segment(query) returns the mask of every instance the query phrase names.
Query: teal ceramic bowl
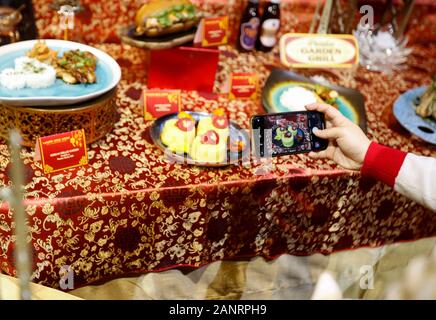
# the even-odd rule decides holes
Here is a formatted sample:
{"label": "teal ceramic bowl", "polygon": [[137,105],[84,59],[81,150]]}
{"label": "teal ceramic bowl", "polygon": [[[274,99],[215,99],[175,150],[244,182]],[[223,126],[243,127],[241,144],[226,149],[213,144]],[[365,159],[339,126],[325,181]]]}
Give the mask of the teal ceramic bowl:
{"label": "teal ceramic bowl", "polygon": [[281,95],[292,87],[298,86],[313,91],[316,85],[321,85],[325,87],[338,92],[339,96],[336,102],[341,113],[349,119],[358,125],[366,132],[367,128],[366,123],[366,115],[363,95],[358,91],[351,89],[334,85],[327,85],[315,82],[315,81],[292,72],[276,68],[272,70],[270,75],[266,82],[263,92],[262,99],[264,107],[268,113],[278,113],[295,111],[297,110],[291,110],[280,102]]}
{"label": "teal ceramic bowl", "polygon": [[[60,79],[56,80],[55,84],[47,88],[35,89],[27,88],[16,90],[11,90],[0,85],[0,101],[9,105],[24,106],[49,106],[70,105],[89,100],[97,97],[111,90],[119,83],[121,76],[121,70],[117,62],[107,54],[95,48],[75,42],[59,40],[44,40],[50,49],[57,50],[60,57],[64,51],[77,49],[93,53],[98,59],[96,70],[96,75],[97,81],[93,84],[79,84],[71,85],[64,82]],[[34,45],[37,40],[31,40],[16,43],[0,47],[0,72],[7,68],[14,68],[14,60],[19,57],[24,56]]]}

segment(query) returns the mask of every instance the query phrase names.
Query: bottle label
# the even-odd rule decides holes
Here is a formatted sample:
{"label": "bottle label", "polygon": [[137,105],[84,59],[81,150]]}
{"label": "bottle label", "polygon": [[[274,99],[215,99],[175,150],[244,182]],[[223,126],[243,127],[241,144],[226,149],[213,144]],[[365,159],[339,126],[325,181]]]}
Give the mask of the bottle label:
{"label": "bottle label", "polygon": [[277,42],[277,34],[279,30],[280,26],[280,20],[278,19],[268,19],[263,22],[262,27],[260,39],[261,44],[266,47],[274,47]]}
{"label": "bottle label", "polygon": [[241,35],[240,42],[242,47],[247,50],[252,50],[254,49],[257,38],[260,21],[259,18],[253,17],[248,22],[244,23],[241,24]]}

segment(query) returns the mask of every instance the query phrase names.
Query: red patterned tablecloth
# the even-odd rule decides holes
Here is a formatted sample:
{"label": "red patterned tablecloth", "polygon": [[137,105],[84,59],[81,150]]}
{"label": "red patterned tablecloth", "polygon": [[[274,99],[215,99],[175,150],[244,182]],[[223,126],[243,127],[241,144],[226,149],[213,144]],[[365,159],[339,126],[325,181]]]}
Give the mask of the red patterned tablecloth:
{"label": "red patterned tablecloth", "polygon": [[[362,178],[359,173],[342,170],[330,161],[314,161],[304,155],[275,158],[270,165],[251,163],[219,169],[211,169],[168,163],[161,151],[152,143],[149,132],[151,122],[143,121],[139,101],[140,91],[146,79],[145,65],[147,55],[142,50],[115,43],[95,45],[115,57],[122,67],[123,77],[118,93],[119,119],[113,131],[104,138],[89,147],[89,166],[44,176],[41,165],[33,161],[34,149],[25,149],[22,154],[26,170],[26,210],[29,215],[34,265],[34,281],[53,287],[59,287],[60,268],[68,264],[75,272],[75,287],[120,276],[184,266],[198,267],[217,260],[256,256],[272,259],[280,254],[309,255],[317,252],[328,254],[335,251],[436,236],[436,214],[398,194],[383,184]],[[395,99],[407,90],[430,82],[430,75],[435,73],[436,43],[424,45],[416,44],[405,71],[388,76],[369,72],[359,67],[351,78],[345,71],[304,71],[306,75],[317,73],[337,84],[357,88],[365,95],[369,137],[382,143],[406,151],[436,157],[436,148],[412,136],[395,121],[391,110]],[[181,101],[186,110],[210,111],[219,106],[226,107],[233,121],[247,129],[250,115],[263,111],[259,102],[230,101],[217,95],[204,95],[194,92],[183,92]],[[232,71],[258,72],[263,83],[277,60],[277,53],[239,54],[230,48],[223,48],[216,85],[217,91]],[[13,215],[6,202],[0,202],[0,270],[6,274],[15,275],[14,256]],[[8,171],[10,166],[8,148],[5,142],[0,141],[0,186],[10,186]]]}

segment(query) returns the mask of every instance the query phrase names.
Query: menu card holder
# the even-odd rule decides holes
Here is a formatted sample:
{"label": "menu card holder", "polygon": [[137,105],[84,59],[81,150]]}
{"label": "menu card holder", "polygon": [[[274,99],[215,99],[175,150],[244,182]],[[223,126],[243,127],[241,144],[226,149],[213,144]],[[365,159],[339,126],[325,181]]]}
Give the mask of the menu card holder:
{"label": "menu card holder", "polygon": [[156,88],[161,89],[177,89],[189,91],[195,91],[211,93],[213,91],[218,64],[219,58],[219,50],[207,48],[183,47],[179,47],[170,49],[154,51],[150,52],[150,63],[148,69],[148,78],[147,87],[150,89]]}

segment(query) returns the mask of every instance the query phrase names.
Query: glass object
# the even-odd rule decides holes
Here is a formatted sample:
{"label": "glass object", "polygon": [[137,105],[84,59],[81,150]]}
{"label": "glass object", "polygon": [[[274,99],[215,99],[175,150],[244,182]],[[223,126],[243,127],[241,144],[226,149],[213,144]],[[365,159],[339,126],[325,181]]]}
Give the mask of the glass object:
{"label": "glass object", "polygon": [[261,51],[267,52],[272,50],[276,44],[278,39],[277,36],[280,26],[280,0],[271,0],[265,3],[260,30],[260,34],[257,40],[256,48]]}
{"label": "glass object", "polygon": [[360,64],[368,70],[382,72],[388,74],[392,73],[394,71],[402,69],[406,61],[408,56],[412,51],[412,49],[406,47],[408,41],[407,37],[396,37],[394,28],[391,24],[379,29],[373,29],[368,25],[358,24],[357,30],[353,32],[359,44],[360,56]]}
{"label": "glass object", "polygon": [[237,44],[239,51],[244,52],[248,52],[254,50],[258,35],[260,22],[259,11],[259,0],[249,0],[249,1],[242,16],[239,33]]}
{"label": "glass object", "polygon": [[0,30],[1,44],[11,43],[12,42],[16,42],[20,40],[20,35],[18,31],[18,25],[22,20],[22,16],[19,10],[15,9],[11,7],[0,7]]}
{"label": "glass object", "polygon": [[80,19],[77,19],[77,14],[84,12],[84,7],[81,5],[80,0],[54,0],[51,5],[51,7],[56,13],[58,17],[57,21],[58,25],[59,35],[63,40],[68,40],[78,42],[82,42],[82,36],[81,32],[82,28],[81,26]]}

